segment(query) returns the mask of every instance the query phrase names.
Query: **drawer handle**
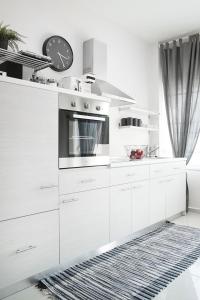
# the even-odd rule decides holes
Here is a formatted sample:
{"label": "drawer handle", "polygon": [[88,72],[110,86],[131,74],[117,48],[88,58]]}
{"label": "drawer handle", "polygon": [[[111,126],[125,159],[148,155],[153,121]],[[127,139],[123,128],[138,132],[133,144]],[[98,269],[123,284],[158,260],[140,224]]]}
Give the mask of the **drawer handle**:
{"label": "drawer handle", "polygon": [[165,183],[167,181],[165,180],[161,180],[159,181],[160,185],[161,183]]}
{"label": "drawer handle", "polygon": [[121,191],[123,192],[131,190],[131,188],[122,188]]}
{"label": "drawer handle", "polygon": [[129,177],[132,177],[136,175],[136,173],[130,173],[125,176]]}
{"label": "drawer handle", "polygon": [[86,183],[91,183],[96,181],[96,179],[91,179],[93,178],[89,179],[82,180],[79,182],[83,184]]}
{"label": "drawer handle", "polygon": [[145,185],[136,185],[132,187],[134,188],[132,189],[139,189],[143,187]]}
{"label": "drawer handle", "polygon": [[163,171],[159,169],[160,170],[154,170],[154,173],[159,173]]}
{"label": "drawer handle", "polygon": [[26,248],[22,249],[20,249],[16,250],[16,254],[24,253],[25,252],[29,251],[33,249],[36,249],[37,247],[38,246],[33,246],[31,245]]}
{"label": "drawer handle", "polygon": [[173,178],[166,180],[166,182],[170,182],[174,181],[174,178]]}
{"label": "drawer handle", "polygon": [[178,170],[182,168],[179,167],[173,167],[174,170]]}
{"label": "drawer handle", "polygon": [[59,186],[57,185],[50,185],[48,186],[40,186],[41,191],[42,190],[45,189],[49,189],[56,188]]}
{"label": "drawer handle", "polygon": [[62,201],[63,204],[73,202],[75,202],[79,200],[78,198],[70,198],[72,199],[67,199]]}

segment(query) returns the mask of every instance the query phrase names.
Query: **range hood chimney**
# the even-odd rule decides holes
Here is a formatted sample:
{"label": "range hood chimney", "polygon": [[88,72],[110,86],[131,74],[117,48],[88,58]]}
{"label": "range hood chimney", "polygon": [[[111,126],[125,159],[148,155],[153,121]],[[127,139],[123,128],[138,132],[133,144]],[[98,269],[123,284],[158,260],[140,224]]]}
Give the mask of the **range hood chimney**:
{"label": "range hood chimney", "polygon": [[135,104],[136,102],[134,99],[123,92],[108,82],[107,81],[107,45],[100,41],[94,39],[90,39],[83,43],[83,74],[90,73],[94,74],[96,76],[96,80],[94,84],[92,84],[92,93],[103,96],[109,97],[112,101],[110,106],[117,106],[131,104]]}

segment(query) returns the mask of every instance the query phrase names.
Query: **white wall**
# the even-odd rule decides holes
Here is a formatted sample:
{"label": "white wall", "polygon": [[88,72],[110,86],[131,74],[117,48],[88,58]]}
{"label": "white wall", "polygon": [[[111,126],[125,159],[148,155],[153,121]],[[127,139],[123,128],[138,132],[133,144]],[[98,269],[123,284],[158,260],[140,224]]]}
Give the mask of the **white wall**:
{"label": "white wall", "polygon": [[[0,0],[1,14],[1,19],[6,23],[10,24],[13,28],[27,37],[25,45],[20,45],[21,48],[41,53],[42,45],[45,39],[54,34],[63,36],[71,44],[74,54],[74,62],[71,68],[67,71],[61,73],[57,73],[49,69],[42,72],[42,74],[59,79],[65,76],[78,76],[82,74],[82,45],[83,41],[91,38],[95,38],[106,43],[108,47],[108,70],[107,79],[128,94],[136,99],[138,106],[145,108],[152,107],[157,109],[158,105],[157,89],[156,85],[157,79],[157,46],[149,44],[133,36],[126,30],[113,23],[106,20],[101,16],[97,15],[91,15],[89,11],[84,8],[84,1],[80,0],[39,1],[21,0],[16,1],[10,0]],[[126,134],[119,131],[115,125],[111,127],[111,149],[113,155],[120,155],[124,154],[123,144],[135,144],[148,142],[148,136],[144,133],[139,133]],[[112,124],[118,123],[120,117],[115,109],[112,115]]]}

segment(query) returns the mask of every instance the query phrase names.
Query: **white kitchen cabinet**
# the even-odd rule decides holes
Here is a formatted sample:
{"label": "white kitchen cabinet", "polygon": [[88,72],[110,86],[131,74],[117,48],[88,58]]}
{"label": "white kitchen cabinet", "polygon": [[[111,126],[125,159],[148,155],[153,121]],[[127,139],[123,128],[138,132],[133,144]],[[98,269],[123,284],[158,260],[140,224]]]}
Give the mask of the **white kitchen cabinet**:
{"label": "white kitchen cabinet", "polygon": [[165,179],[162,178],[162,177],[159,179],[151,179],[150,182],[150,194],[149,198],[150,208],[150,224],[153,224],[165,219]]}
{"label": "white kitchen cabinet", "polygon": [[149,226],[150,222],[150,213],[149,192],[149,181],[147,180],[143,181],[132,184],[132,231],[134,232],[143,229],[148,226]]}
{"label": "white kitchen cabinet", "polygon": [[28,87],[23,87],[6,83],[0,82],[1,97],[0,98],[0,194],[0,220],[3,220],[58,208],[58,100],[57,94],[52,92]]}
{"label": "white kitchen cabinet", "polygon": [[186,207],[186,176],[185,172],[180,174],[174,175],[166,178],[165,189],[165,193],[166,213],[166,218],[169,218],[178,213],[185,211]]}
{"label": "white kitchen cabinet", "polygon": [[25,217],[0,222],[0,262],[1,268],[0,285],[0,289],[8,286],[38,273],[46,270],[59,264],[59,232],[58,211],[50,211],[52,212],[43,213]]}
{"label": "white kitchen cabinet", "polygon": [[95,250],[109,242],[109,189],[107,188],[101,189],[77,193],[60,197],[61,206],[60,209],[60,262],[65,263],[69,262],[78,257],[88,253],[90,251]]}
{"label": "white kitchen cabinet", "polygon": [[126,184],[122,185],[116,186],[110,188],[110,241],[116,241],[121,239],[131,234],[132,232],[132,191],[131,184]]}

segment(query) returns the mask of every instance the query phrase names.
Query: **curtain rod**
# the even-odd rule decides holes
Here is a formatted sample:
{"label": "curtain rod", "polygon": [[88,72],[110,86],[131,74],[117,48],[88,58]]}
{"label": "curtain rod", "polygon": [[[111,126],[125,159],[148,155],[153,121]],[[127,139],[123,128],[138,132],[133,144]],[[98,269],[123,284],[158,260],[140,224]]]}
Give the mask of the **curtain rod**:
{"label": "curtain rod", "polygon": [[172,43],[174,41],[178,41],[179,39],[186,40],[188,39],[190,35],[193,35],[199,33],[199,30],[198,30],[191,32],[182,34],[182,35],[177,36],[173,38],[170,38],[166,40],[159,41],[158,44],[160,45],[164,43]]}

